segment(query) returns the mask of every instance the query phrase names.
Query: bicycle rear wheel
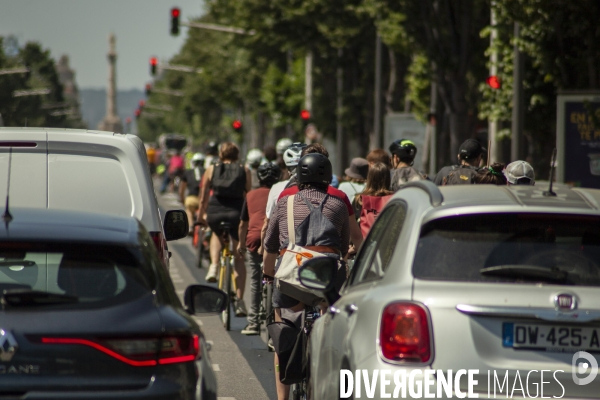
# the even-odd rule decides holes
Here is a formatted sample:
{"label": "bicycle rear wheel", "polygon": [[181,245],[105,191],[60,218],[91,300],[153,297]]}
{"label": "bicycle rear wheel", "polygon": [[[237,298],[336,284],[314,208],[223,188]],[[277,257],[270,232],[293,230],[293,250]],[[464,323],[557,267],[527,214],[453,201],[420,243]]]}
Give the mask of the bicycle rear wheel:
{"label": "bicycle rear wheel", "polygon": [[223,282],[222,289],[227,295],[227,305],[225,309],[222,314],[223,325],[228,332],[230,330],[232,301],[231,300],[231,284],[232,286],[231,277],[231,266],[230,257],[222,257],[222,268],[224,268],[224,272],[222,275]]}
{"label": "bicycle rear wheel", "polygon": [[[272,304],[273,283],[265,283],[263,287],[262,308],[264,313],[262,317],[266,327],[267,326],[274,321],[274,314]],[[273,350],[268,344],[270,337],[269,333],[267,329],[265,329],[266,336],[267,350],[271,353]]]}
{"label": "bicycle rear wheel", "polygon": [[205,250],[203,243],[204,241],[204,230],[197,226],[196,226],[194,230],[194,241],[196,248],[196,265],[199,269],[203,267],[203,262]]}

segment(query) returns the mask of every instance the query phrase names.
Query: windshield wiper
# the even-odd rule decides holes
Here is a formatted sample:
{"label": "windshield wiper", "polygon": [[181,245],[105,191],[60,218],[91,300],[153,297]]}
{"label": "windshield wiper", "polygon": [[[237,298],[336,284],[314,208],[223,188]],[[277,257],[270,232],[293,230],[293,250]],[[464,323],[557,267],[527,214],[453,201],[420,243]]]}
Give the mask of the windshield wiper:
{"label": "windshield wiper", "polygon": [[61,304],[75,303],[79,301],[78,297],[56,293],[35,290],[23,289],[8,289],[3,292],[0,302],[4,305],[17,307],[22,306],[37,306]]}
{"label": "windshield wiper", "polygon": [[499,265],[480,269],[480,274],[487,276],[498,276],[502,277],[532,280],[544,280],[552,282],[562,283],[566,282],[568,275],[566,272],[556,269],[552,269],[544,267],[529,265],[523,265],[515,264],[513,265]]}

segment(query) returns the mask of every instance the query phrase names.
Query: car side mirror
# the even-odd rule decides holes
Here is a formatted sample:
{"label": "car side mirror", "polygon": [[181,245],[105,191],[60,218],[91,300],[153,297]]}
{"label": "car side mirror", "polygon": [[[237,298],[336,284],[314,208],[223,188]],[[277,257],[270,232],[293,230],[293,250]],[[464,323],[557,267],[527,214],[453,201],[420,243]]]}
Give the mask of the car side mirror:
{"label": "car side mirror", "polygon": [[299,279],[301,284],[308,288],[322,292],[327,301],[330,305],[339,299],[339,293],[335,287],[337,271],[338,271],[338,260],[330,257],[318,257],[306,261],[299,269]]}
{"label": "car side mirror", "polygon": [[189,230],[189,224],[188,220],[187,215],[184,210],[168,210],[165,215],[163,227],[164,227],[165,237],[167,241],[177,240],[188,236]]}
{"label": "car side mirror", "polygon": [[190,314],[217,314],[222,312],[226,308],[227,302],[227,296],[225,292],[214,287],[203,285],[191,285],[185,290],[184,298],[185,306]]}

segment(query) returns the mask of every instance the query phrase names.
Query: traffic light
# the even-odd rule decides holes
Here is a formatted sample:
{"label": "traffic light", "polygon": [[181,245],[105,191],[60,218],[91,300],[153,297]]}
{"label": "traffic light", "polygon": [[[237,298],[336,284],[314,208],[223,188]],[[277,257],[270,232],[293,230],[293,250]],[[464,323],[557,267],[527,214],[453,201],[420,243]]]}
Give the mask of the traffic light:
{"label": "traffic light", "polygon": [[141,110],[138,108],[137,108],[134,113],[136,120],[139,120],[141,114]]}
{"label": "traffic light", "polygon": [[309,110],[303,109],[300,114],[301,117],[303,121],[307,121],[311,118],[311,114]]}
{"label": "traffic light", "polygon": [[151,83],[147,83],[145,86],[145,93],[147,97],[150,96],[152,89],[152,85]]}
{"label": "traffic light", "polygon": [[238,120],[234,120],[232,124],[233,129],[237,132],[240,133],[242,129],[242,125],[241,121]]}
{"label": "traffic light", "polygon": [[130,124],[132,121],[131,117],[127,117],[126,120],[126,124]]}
{"label": "traffic light", "polygon": [[180,9],[177,7],[173,7],[171,10],[171,33],[174,37],[175,36],[179,35],[179,27]]}
{"label": "traffic light", "polygon": [[150,72],[152,76],[155,76],[157,72],[157,69],[158,61],[156,57],[151,57],[150,60]]}
{"label": "traffic light", "polygon": [[143,108],[145,105],[145,100],[140,100],[139,103],[139,108],[142,109],[143,109]]}
{"label": "traffic light", "polygon": [[492,75],[486,79],[486,82],[490,87],[491,88],[495,90],[501,88],[501,82],[498,76],[494,75]]}

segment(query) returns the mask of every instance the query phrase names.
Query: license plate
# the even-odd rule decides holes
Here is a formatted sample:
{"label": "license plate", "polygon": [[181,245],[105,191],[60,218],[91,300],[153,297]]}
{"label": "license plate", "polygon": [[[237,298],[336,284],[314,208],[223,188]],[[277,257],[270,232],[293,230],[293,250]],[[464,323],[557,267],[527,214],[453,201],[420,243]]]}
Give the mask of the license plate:
{"label": "license plate", "polygon": [[518,349],[531,349],[555,352],[571,352],[582,351],[600,352],[600,328],[556,325],[530,324],[507,322],[503,323],[503,346]]}

